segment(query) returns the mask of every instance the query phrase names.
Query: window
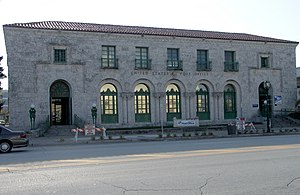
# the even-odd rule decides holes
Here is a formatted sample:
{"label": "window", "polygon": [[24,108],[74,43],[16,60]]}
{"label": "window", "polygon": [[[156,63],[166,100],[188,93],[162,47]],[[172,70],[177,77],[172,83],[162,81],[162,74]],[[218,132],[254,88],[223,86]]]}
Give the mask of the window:
{"label": "window", "polygon": [[101,64],[102,68],[118,68],[118,66],[116,65],[118,65],[117,61],[116,56],[115,46],[102,46],[102,53]]}
{"label": "window", "polygon": [[261,61],[261,67],[264,68],[269,68],[270,67],[269,64],[269,57],[263,56],[262,55],[260,59]]}
{"label": "window", "polygon": [[54,63],[65,63],[66,61],[66,49],[54,49]]}
{"label": "window", "polygon": [[179,60],[179,49],[169,48],[167,50],[167,69],[182,69],[182,62],[183,61]]}
{"label": "window", "polygon": [[235,52],[233,51],[225,51],[225,59],[224,66],[225,64],[224,70],[227,71],[238,71],[238,62],[236,62],[235,57]]}
{"label": "window", "polygon": [[202,71],[206,71],[211,70],[211,63],[208,58],[208,50],[197,50],[197,70]]}
{"label": "window", "polygon": [[201,84],[196,87],[197,104],[197,115],[200,121],[201,120],[208,120],[210,119],[209,104],[209,94],[208,90],[206,86],[202,84]]}
{"label": "window", "polygon": [[117,91],[115,87],[111,84],[105,84],[101,89],[100,96],[101,94],[101,100],[100,98],[101,106],[101,122],[104,123],[116,123],[118,122],[117,97]]}
{"label": "window", "polygon": [[180,92],[178,88],[175,84],[171,84],[167,86],[166,93],[166,105],[167,121],[172,121],[175,116],[178,119],[182,118],[181,117],[181,103]]}
{"label": "window", "polygon": [[151,61],[150,59],[149,61],[148,52],[148,48],[144,47],[136,47],[136,51],[135,66],[136,69],[150,69]]}
{"label": "window", "polygon": [[140,84],[135,87],[135,121],[138,122],[151,122],[150,109],[150,95],[148,87],[144,84]]}
{"label": "window", "polygon": [[232,119],[236,118],[237,114],[236,107],[236,93],[234,87],[231,85],[226,85],[224,89],[224,118],[227,119]]}

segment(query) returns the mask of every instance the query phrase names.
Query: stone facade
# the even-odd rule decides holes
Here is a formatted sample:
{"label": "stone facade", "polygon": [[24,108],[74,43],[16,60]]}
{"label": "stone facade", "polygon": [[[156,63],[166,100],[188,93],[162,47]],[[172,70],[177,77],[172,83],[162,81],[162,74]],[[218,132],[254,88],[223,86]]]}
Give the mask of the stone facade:
{"label": "stone facade", "polygon": [[[5,25],[4,32],[8,58],[9,102],[10,124],[12,128],[17,130],[21,129],[25,130],[30,128],[29,111],[31,103],[35,105],[36,113],[36,126],[50,117],[50,124],[52,119],[52,112],[50,88],[57,81],[62,81],[68,85],[70,93],[70,100],[68,110],[69,124],[73,124],[75,114],[87,123],[92,123],[91,108],[94,102],[97,107],[97,124],[106,127],[122,127],[155,126],[171,124],[173,121],[167,121],[166,110],[166,89],[169,84],[175,84],[180,89],[181,119],[188,119],[196,118],[196,87],[200,84],[207,86],[209,93],[209,120],[200,120],[200,124],[224,124],[233,120],[224,118],[224,87],[229,84],[234,87],[236,95],[236,117],[244,117],[250,121],[260,114],[260,103],[259,89],[264,81],[270,81],[271,85],[269,92],[271,97],[281,97],[281,102],[275,105],[272,101],[272,113],[275,114],[282,109],[290,109],[294,107],[296,100],[296,64],[295,49],[298,43],[290,41],[258,41],[196,38],[186,37],[133,34],[98,32],[89,32],[78,30],[40,29],[27,28]],[[101,113],[100,90],[102,86],[109,83],[114,85],[117,90],[118,122],[105,124],[101,122]],[[134,95],[135,86],[142,83],[149,87],[151,122],[135,122]],[[118,63],[118,69],[105,69],[101,67],[102,46],[115,46]],[[150,69],[135,69],[135,47],[147,47],[149,51],[149,57],[152,61]],[[167,48],[177,48],[183,65],[181,70],[167,70]],[[197,71],[197,53],[199,49],[208,50],[211,66],[211,71]],[[224,71],[224,51],[235,51],[235,60],[239,63],[238,71]],[[58,64],[53,62],[53,48],[62,48],[66,50],[66,63]],[[261,56],[268,56],[270,65],[267,69],[261,67]]]}

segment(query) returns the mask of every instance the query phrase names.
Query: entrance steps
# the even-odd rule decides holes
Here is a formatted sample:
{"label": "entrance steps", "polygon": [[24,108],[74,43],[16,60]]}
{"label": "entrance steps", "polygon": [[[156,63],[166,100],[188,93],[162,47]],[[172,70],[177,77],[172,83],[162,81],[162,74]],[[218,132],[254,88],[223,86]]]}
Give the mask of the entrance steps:
{"label": "entrance steps", "polygon": [[74,125],[54,125],[52,126],[51,126],[45,134],[45,136],[74,136],[74,133],[70,131],[75,128],[77,127]]}

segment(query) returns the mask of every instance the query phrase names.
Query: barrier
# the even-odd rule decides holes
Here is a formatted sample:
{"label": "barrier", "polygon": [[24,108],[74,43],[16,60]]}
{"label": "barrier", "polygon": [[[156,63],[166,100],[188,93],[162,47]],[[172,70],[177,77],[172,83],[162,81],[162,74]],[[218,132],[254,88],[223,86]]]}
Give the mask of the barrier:
{"label": "barrier", "polygon": [[76,144],[78,140],[78,132],[84,132],[84,129],[76,128],[77,129],[72,129],[71,132],[75,132],[75,138],[74,136],[75,139]]}
{"label": "barrier", "polygon": [[255,130],[256,132],[256,129],[253,123],[251,122],[252,123],[247,123],[246,122],[245,127],[250,127],[251,129],[249,130]]}
{"label": "barrier", "polygon": [[106,128],[102,127],[103,128],[95,128],[95,130],[101,133],[102,133],[103,139],[107,138],[106,137]]}
{"label": "barrier", "polygon": [[81,132],[79,133],[83,133],[86,135],[84,136],[91,135],[95,135],[95,133],[96,131],[100,133],[102,133],[103,139],[106,139],[106,128],[102,127],[103,128],[95,128],[95,126],[93,125],[86,125],[84,129],[78,128],[74,129],[70,129],[72,130],[70,131],[75,133],[74,139],[75,137],[75,141],[77,144],[78,138],[78,133]]}

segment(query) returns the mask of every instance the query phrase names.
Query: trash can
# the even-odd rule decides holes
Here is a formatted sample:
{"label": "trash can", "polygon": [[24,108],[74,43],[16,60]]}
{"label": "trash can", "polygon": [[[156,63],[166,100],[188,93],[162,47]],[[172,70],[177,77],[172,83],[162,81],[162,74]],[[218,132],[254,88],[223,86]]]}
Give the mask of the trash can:
{"label": "trash can", "polygon": [[235,135],[236,133],[236,125],[234,124],[228,124],[227,128],[228,132],[228,135]]}

